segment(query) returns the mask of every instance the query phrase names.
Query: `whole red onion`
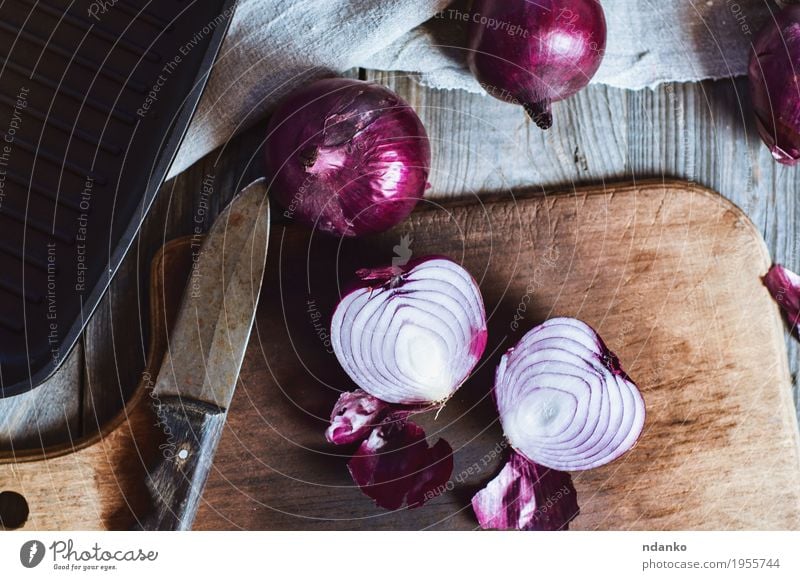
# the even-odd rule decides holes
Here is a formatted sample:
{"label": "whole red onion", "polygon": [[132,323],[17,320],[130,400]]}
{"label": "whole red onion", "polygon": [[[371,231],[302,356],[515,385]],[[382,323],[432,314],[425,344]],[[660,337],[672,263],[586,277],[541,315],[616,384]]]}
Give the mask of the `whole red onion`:
{"label": "whole red onion", "polygon": [[606,44],[606,24],[603,10],[599,0],[475,0],[471,17],[468,61],[473,74],[488,93],[501,100],[521,105],[541,129],[548,129],[552,124],[551,103],[568,98],[586,86],[601,64]]}
{"label": "whole red onion", "polygon": [[795,5],[786,7],[771,20],[759,34],[753,46],[749,67],[750,92],[756,116],[758,131],[777,161],[787,165],[795,165],[800,159],[800,85],[797,78],[800,73],[800,6]]}
{"label": "whole red onion", "polygon": [[423,125],[413,109],[395,93],[378,84],[349,79],[325,79],[311,84],[291,94],[278,106],[270,121],[265,147],[266,170],[273,179],[271,193],[286,209],[284,215],[326,232],[343,236],[354,236],[385,231],[405,219],[424,195],[431,161],[430,145]]}

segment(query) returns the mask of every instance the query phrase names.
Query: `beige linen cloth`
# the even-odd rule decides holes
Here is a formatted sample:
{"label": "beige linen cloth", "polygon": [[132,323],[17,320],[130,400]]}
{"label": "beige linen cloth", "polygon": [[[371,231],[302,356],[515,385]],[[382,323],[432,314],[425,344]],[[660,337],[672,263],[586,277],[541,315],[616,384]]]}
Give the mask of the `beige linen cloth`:
{"label": "beige linen cloth", "polygon": [[[231,25],[197,112],[170,171],[172,177],[269,113],[276,101],[292,89],[316,77],[329,76],[354,67],[413,72],[422,83],[435,88],[480,91],[465,65],[466,18],[471,18],[468,1],[434,0],[240,0],[232,19]],[[628,89],[639,89],[665,82],[680,82],[745,75],[749,49],[759,28],[766,22],[776,5],[770,0],[602,0],[608,23],[608,41],[605,59],[593,82]]]}

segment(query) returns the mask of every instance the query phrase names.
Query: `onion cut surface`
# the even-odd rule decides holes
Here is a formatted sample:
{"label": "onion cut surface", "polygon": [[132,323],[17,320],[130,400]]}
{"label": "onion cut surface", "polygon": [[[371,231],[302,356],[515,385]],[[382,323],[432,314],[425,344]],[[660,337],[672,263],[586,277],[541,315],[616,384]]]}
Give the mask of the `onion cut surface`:
{"label": "onion cut surface", "polygon": [[447,258],[427,257],[399,269],[361,270],[359,275],[366,284],[352,291],[343,298],[333,314],[331,332],[333,349],[344,370],[361,389],[387,403],[410,405],[445,402],[468,377],[483,353],[487,338],[486,317],[482,298],[477,284],[467,271]]}
{"label": "onion cut surface", "polygon": [[583,322],[572,318],[556,318],[547,321],[529,332],[503,356],[496,372],[494,393],[504,433],[512,447],[534,463],[560,471],[580,471],[598,467],[617,459],[634,445],[643,429],[645,417],[645,405],[638,388],[621,369],[617,357],[609,351],[595,331]]}

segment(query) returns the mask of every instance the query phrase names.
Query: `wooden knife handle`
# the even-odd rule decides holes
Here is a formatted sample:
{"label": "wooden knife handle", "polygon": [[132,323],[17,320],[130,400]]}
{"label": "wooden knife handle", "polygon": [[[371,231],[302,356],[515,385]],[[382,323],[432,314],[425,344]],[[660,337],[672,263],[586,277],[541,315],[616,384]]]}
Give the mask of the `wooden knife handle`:
{"label": "wooden knife handle", "polygon": [[78,440],[47,448],[23,451],[0,452],[0,492],[9,491],[22,495],[29,515],[27,521],[12,527],[25,530],[126,530],[143,521],[153,511],[153,500],[142,485],[148,480],[154,458],[162,456],[167,439],[160,430],[154,427],[157,421],[151,403],[152,377],[157,375],[169,343],[169,338],[184,292],[185,281],[189,279],[193,268],[193,247],[198,240],[188,236],[167,243],[155,256],[151,265],[150,310],[150,342],[146,365],[139,385],[131,399],[120,413],[98,431]]}
{"label": "wooden knife handle", "polygon": [[159,398],[154,405],[159,427],[163,431],[165,442],[160,447],[161,453],[155,466],[150,472],[148,483],[153,509],[139,525],[145,530],[189,530],[195,517],[202,492],[208,477],[225,422],[226,412],[217,406],[199,401],[173,396]]}

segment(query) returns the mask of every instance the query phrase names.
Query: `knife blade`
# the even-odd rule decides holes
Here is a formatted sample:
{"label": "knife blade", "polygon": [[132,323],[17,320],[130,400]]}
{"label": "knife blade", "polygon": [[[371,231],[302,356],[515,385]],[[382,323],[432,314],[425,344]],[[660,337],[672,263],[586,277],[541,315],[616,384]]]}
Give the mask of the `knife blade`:
{"label": "knife blade", "polygon": [[153,508],[139,525],[144,530],[185,530],[191,527],[222,431],[228,407],[232,399],[254,319],[265,267],[269,230],[269,212],[265,181],[260,178],[239,193],[217,219],[193,258],[192,270],[162,364],[150,394],[157,420],[166,440],[159,448],[162,453],[149,473],[148,485]]}

